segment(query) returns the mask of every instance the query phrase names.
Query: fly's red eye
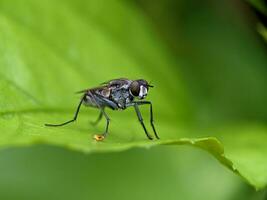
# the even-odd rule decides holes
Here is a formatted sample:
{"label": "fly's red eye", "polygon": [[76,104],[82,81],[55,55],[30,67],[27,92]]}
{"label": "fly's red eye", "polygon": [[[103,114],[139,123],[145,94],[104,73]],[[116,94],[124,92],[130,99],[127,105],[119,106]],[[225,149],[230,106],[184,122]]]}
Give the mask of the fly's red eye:
{"label": "fly's red eye", "polygon": [[130,91],[133,96],[138,96],[140,91],[140,86],[138,82],[137,81],[133,81],[130,86]]}

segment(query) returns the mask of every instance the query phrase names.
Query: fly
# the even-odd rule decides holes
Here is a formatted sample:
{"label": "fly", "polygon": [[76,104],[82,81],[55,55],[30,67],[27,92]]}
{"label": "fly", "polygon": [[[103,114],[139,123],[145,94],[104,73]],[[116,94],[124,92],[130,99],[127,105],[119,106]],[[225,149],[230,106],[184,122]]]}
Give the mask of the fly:
{"label": "fly", "polygon": [[106,127],[104,133],[95,135],[94,138],[98,141],[102,140],[108,135],[108,131],[110,120],[104,108],[109,108],[113,110],[124,110],[129,107],[133,106],[137,115],[139,121],[148,139],[153,140],[152,136],[148,132],[146,128],[140,111],[138,106],[145,105],[150,105],[150,123],[156,138],[159,139],[159,137],[154,126],[152,103],[148,101],[143,100],[147,95],[149,88],[152,88],[153,86],[149,84],[146,80],[142,79],[135,80],[131,80],[123,78],[115,79],[105,82],[98,87],[88,89],[77,92],[83,94],[76,110],[74,117],[70,120],[60,124],[45,124],[46,126],[50,126],[54,127],[63,126],[76,121],[82,104],[88,106],[96,108],[100,110],[99,118],[92,124],[97,125],[104,115],[106,122]]}

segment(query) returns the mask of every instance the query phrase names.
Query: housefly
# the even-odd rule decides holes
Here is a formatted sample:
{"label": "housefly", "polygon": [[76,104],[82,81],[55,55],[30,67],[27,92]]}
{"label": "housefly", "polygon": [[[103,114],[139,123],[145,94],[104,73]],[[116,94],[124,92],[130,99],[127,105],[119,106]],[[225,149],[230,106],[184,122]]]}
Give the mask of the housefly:
{"label": "housefly", "polygon": [[153,115],[152,102],[143,100],[147,95],[149,88],[152,88],[153,86],[149,84],[146,80],[142,79],[135,80],[131,80],[123,78],[119,79],[115,79],[102,83],[99,87],[91,88],[77,92],[83,94],[76,110],[74,117],[70,120],[60,124],[44,124],[47,126],[54,126],[52,127],[63,126],[73,122],[77,119],[80,108],[82,104],[99,109],[100,111],[99,117],[97,119],[93,124],[96,125],[102,118],[104,116],[106,120],[106,127],[104,133],[93,136],[97,141],[101,141],[108,135],[108,131],[110,120],[104,108],[109,108],[113,110],[124,110],[129,107],[133,106],[137,115],[139,121],[148,139],[153,140],[152,136],[148,132],[144,124],[142,116],[138,106],[145,105],[150,105],[150,123],[156,138],[159,139],[159,137],[154,126]]}

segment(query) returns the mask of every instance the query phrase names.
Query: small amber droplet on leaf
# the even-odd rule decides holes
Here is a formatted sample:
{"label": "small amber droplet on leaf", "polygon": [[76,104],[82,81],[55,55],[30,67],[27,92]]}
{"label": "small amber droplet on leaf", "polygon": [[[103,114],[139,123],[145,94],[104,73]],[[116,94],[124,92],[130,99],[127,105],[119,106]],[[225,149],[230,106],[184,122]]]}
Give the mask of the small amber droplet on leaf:
{"label": "small amber droplet on leaf", "polygon": [[105,137],[103,136],[105,135],[100,134],[96,134],[95,136],[94,134],[94,139],[97,141],[103,141]]}

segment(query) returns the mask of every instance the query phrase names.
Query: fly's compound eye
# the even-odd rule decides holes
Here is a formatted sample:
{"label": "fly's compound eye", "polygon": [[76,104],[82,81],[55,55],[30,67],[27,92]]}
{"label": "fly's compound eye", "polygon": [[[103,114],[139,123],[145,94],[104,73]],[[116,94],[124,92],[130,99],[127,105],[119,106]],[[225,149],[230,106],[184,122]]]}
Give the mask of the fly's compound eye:
{"label": "fly's compound eye", "polygon": [[139,99],[143,99],[147,96],[148,88],[147,89],[146,85],[144,85],[138,81],[133,81],[130,86],[130,91],[132,95],[139,98]]}
{"label": "fly's compound eye", "polygon": [[140,90],[140,86],[138,82],[137,81],[133,81],[130,86],[130,91],[132,95],[137,97],[138,95],[139,97]]}

